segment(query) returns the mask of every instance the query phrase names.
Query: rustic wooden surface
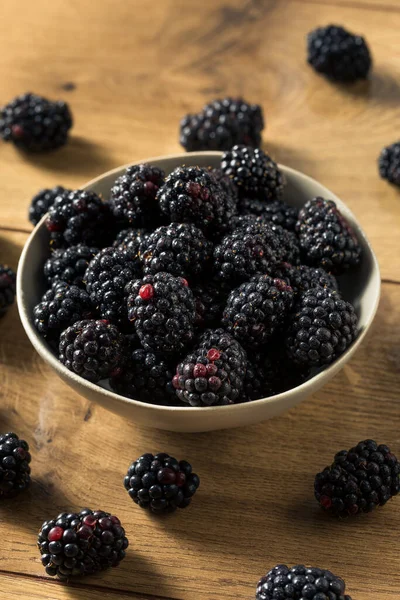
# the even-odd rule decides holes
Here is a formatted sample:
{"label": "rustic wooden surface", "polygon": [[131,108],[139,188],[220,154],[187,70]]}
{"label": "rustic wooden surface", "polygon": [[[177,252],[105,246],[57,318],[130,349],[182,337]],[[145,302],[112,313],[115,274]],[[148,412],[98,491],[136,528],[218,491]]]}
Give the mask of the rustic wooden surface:
{"label": "rustic wooden surface", "polygon": [[[400,124],[400,6],[396,0],[204,1],[193,4],[183,0],[113,2],[3,0],[0,39],[1,103],[26,90],[69,100],[76,120],[70,144],[55,154],[30,157],[20,155],[12,146],[0,143],[0,261],[15,265],[30,228],[26,215],[29,199],[39,188],[60,184],[76,187],[99,173],[129,161],[179,151],[177,136],[179,117],[217,95],[240,94],[262,104],[268,121],[263,144],[279,161],[312,175],[340,195],[357,214],[379,258],[384,282],[378,315],[370,334],[350,364],[318,394],[279,418],[249,428],[198,435],[177,434],[141,429],[82,399],[67,387],[41,361],[24,334],[14,307],[0,325],[0,431],[15,430],[32,443],[33,483],[30,492],[16,502],[3,502],[0,510],[0,596],[27,600],[96,600],[100,594],[108,600],[253,598],[257,579],[277,562],[317,564],[343,575],[354,600],[391,600],[399,597],[400,583],[398,545],[400,499],[371,515],[344,522],[332,521],[320,512],[313,498],[313,474],[330,461],[333,452],[369,436],[389,444],[400,455],[399,414],[400,370],[400,193],[377,177],[376,158],[382,146],[395,141]],[[111,510],[121,517],[132,543],[126,559],[117,570],[67,586],[44,578],[34,540],[41,521],[65,509],[76,509],[85,505]],[[159,521],[132,505],[120,482],[130,461],[143,452],[163,449],[192,461],[203,482],[191,508]],[[334,21],[366,35],[372,49],[375,67],[371,81],[348,88],[335,87],[314,74],[304,62],[304,35],[314,26]]]}

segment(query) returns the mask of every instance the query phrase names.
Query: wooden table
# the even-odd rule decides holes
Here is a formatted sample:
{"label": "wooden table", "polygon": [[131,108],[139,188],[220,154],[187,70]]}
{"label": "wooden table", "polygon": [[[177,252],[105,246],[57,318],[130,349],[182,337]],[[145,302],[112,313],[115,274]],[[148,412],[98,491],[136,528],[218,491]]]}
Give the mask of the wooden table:
{"label": "wooden table", "polygon": [[[236,93],[263,105],[267,121],[263,145],[277,160],[312,175],[340,195],[357,214],[380,260],[383,281],[382,298],[373,329],[350,364],[318,394],[279,418],[249,428],[196,435],[176,434],[139,428],[76,395],[39,359],[22,330],[15,306],[0,324],[0,432],[15,430],[30,442],[33,456],[33,483],[29,494],[0,506],[0,597],[27,600],[108,600],[253,598],[257,579],[276,563],[305,563],[330,568],[345,578],[354,600],[393,600],[400,596],[399,552],[400,499],[366,517],[338,523],[323,515],[313,499],[314,473],[329,462],[334,452],[366,438],[376,438],[400,454],[399,413],[400,371],[400,192],[378,178],[376,160],[382,146],[395,141],[400,127],[400,7],[398,0],[210,1],[165,0],[113,1],[3,0],[0,27],[1,103],[26,90],[69,101],[76,120],[70,144],[58,152],[42,156],[22,156],[10,145],[0,144],[0,261],[15,266],[31,228],[26,216],[29,199],[39,188],[62,184],[72,188],[115,166],[148,157],[178,152],[178,123],[181,116],[215,97]],[[34,542],[41,522],[65,509],[76,509],[85,505],[114,511],[125,524],[131,544],[127,558],[117,570],[67,586],[45,577]],[[191,508],[165,520],[157,520],[132,505],[120,481],[130,461],[144,452],[164,450],[192,461],[203,482]],[[304,37],[312,27],[334,21],[366,36],[374,55],[374,72],[370,81],[344,90],[315,75],[305,62]]]}

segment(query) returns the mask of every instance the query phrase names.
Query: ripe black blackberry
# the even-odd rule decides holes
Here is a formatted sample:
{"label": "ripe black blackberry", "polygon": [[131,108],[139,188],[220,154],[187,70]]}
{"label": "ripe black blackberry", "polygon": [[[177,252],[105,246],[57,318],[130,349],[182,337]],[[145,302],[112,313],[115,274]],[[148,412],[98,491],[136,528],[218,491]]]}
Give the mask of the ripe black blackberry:
{"label": "ripe black blackberry", "polygon": [[0,318],[5,315],[8,309],[14,302],[15,297],[16,293],[16,275],[14,271],[6,265],[0,265]]}
{"label": "ripe black blackberry", "polygon": [[189,223],[172,223],[167,226],[161,226],[148,236],[140,245],[140,257],[143,263],[145,274],[152,274],[163,271],[183,277],[194,277],[199,275],[208,267],[212,254],[213,244],[207,239],[199,228]]}
{"label": "ripe black blackberry", "polygon": [[240,201],[238,209],[241,215],[245,215],[250,214],[262,217],[265,221],[275,225],[279,225],[285,229],[290,231],[294,231],[298,217],[298,209],[280,200],[269,202],[252,198],[243,197]]}
{"label": "ripe black blackberry", "polygon": [[0,499],[6,499],[14,497],[25,490],[29,485],[31,480],[30,475],[31,470],[29,464],[31,461],[31,456],[29,452],[29,447],[26,441],[19,439],[18,435],[11,433],[0,434]]}
{"label": "ripe black blackberry", "polygon": [[387,445],[378,445],[374,440],[366,440],[359,443],[348,451],[344,450],[336,454],[332,464],[316,475],[315,482],[315,496],[321,507],[335,515],[341,517],[352,515],[362,512],[370,512],[379,506],[383,506],[391,498],[400,492],[400,463]]}
{"label": "ripe black blackberry", "polygon": [[230,293],[223,313],[222,324],[245,348],[250,350],[263,345],[284,325],[293,303],[293,290],[285,281],[278,279],[273,279],[267,275],[256,275],[247,282],[242,284]]}
{"label": "ripe black blackberry", "polygon": [[286,336],[287,351],[290,358],[298,365],[311,366],[320,366],[330,364],[348,348],[357,336],[357,316],[353,306],[348,302],[342,300],[339,293],[328,288],[314,287],[300,294],[294,306]]}
{"label": "ripe black blackberry", "polygon": [[56,186],[52,188],[47,188],[39,191],[32,199],[29,209],[29,221],[35,226],[48,211],[53,204],[56,198],[61,194],[65,193],[69,193],[71,190],[66,189],[61,186]]}
{"label": "ripe black blackberry", "polygon": [[105,320],[84,320],[76,322],[61,333],[59,345],[59,359],[69,370],[94,383],[118,373],[124,357],[125,343],[124,337],[114,325]]}
{"label": "ripe black blackberry", "polygon": [[364,38],[360,36],[352,34],[341,26],[331,25],[317,28],[309,33],[307,39],[308,63],[318,72],[333,80],[341,82],[352,82],[357,80],[366,78],[371,68],[372,62],[368,46]]}
{"label": "ripe black blackberry", "polygon": [[232,199],[237,206],[239,200],[238,193],[238,189],[231,178],[224,173],[221,169],[217,168],[213,168],[209,167],[208,171],[222,188],[226,195]]}
{"label": "ripe black blackberry", "polygon": [[195,114],[187,114],[180,122],[180,142],[187,151],[206,150],[227,150],[237,143],[257,147],[261,144],[261,133],[264,127],[262,108],[255,104],[249,104],[240,98],[233,99],[228,97],[222,100],[218,99],[206,104],[200,112]]}
{"label": "ripe black blackberry", "polygon": [[301,261],[301,252],[298,237],[293,231],[288,231],[279,225],[271,224],[271,228],[278,240],[279,246],[277,253],[281,261],[289,263],[293,265],[299,265]]}
{"label": "ripe black blackberry", "polygon": [[77,513],[61,513],[55,519],[44,521],[38,536],[38,547],[40,551],[42,563],[48,576],[56,576],[62,580],[67,580],[71,577],[94,574],[111,567],[117,567],[124,558],[129,544],[120,521],[117,517],[103,511],[93,511],[89,509],[84,509]]}
{"label": "ripe black blackberry", "polygon": [[273,266],[270,275],[277,278],[282,279],[291,286],[296,297],[303,292],[316,287],[328,288],[332,290],[339,291],[338,283],[335,276],[321,268],[311,267],[304,265],[294,266],[288,263],[283,262]]}
{"label": "ripe black blackberry", "polygon": [[362,252],[361,247],[354,232],[349,224],[337,207],[334,201],[317,197],[307,202],[299,213],[299,219],[296,226],[299,235],[300,245],[304,260],[309,265],[323,268],[329,272],[340,274],[346,270],[359,264]]}
{"label": "ripe black blackberry", "polygon": [[66,191],[58,195],[50,209],[46,221],[46,226],[50,234],[50,244],[53,249],[63,248],[81,243],[90,246],[105,247],[108,241],[112,240],[113,229],[109,207],[94,191],[76,190],[71,192]]}
{"label": "ripe black blackberry", "polygon": [[90,262],[99,251],[99,248],[89,247],[83,244],[79,244],[65,249],[59,249],[54,251],[44,264],[44,274],[50,286],[54,281],[61,281],[81,287],[83,286],[83,277]]}
{"label": "ripe black blackberry", "polygon": [[15,98],[0,110],[0,135],[4,140],[13,142],[18,148],[32,152],[53,150],[67,143],[68,132],[72,125],[72,116],[67,104],[62,101],[53,102],[34,94],[28,93]]}
{"label": "ripe black blackberry", "polygon": [[300,260],[300,249],[298,239],[295,233],[287,230],[280,226],[269,222],[262,216],[258,216],[251,214],[235,216],[233,222],[234,231],[241,229],[242,233],[253,234],[260,234],[269,248],[274,251],[275,260],[285,261],[294,264],[299,264]]}
{"label": "ripe black blackberry", "polygon": [[400,186],[400,141],[383,148],[379,157],[378,163],[379,171],[381,178],[388,180],[391,183]]}
{"label": "ripe black blackberry", "polygon": [[306,567],[303,565],[298,565],[291,568],[283,564],[279,564],[272,569],[258,582],[256,592],[256,600],[285,600],[289,598],[293,600],[351,600],[351,597],[345,593],[346,589],[345,582],[328,570],[312,567]]}
{"label": "ripe black blackberry", "polygon": [[206,234],[219,235],[230,229],[230,222],[236,211],[236,203],[224,190],[213,175],[205,169],[197,167],[178,167],[166,178],[165,183],[160,189],[157,196],[162,213],[172,222],[183,223],[192,223],[202,230]]}
{"label": "ripe black blackberry", "polygon": [[107,320],[125,329],[129,327],[126,303],[126,295],[124,291],[126,284],[142,276],[142,266],[137,255],[133,255],[128,251],[112,247],[102,249],[92,260],[84,274],[84,282],[92,303],[102,318]]}
{"label": "ripe black blackberry", "polygon": [[112,188],[109,202],[113,215],[118,222],[137,227],[154,227],[160,224],[160,211],[156,196],[157,192],[164,181],[165,174],[163,170],[155,166],[147,164],[139,164],[127,168],[124,174],[119,177],[115,182]]}
{"label": "ripe black blackberry", "polygon": [[195,299],[196,307],[196,326],[203,328],[217,326],[220,322],[222,314],[228,295],[228,291],[226,290],[216,282],[212,281],[200,283],[191,288]]}
{"label": "ripe black blackberry", "polygon": [[224,173],[231,178],[238,188],[240,197],[253,198],[257,198],[264,201],[271,201],[279,199],[283,195],[284,178],[277,164],[266,154],[259,148],[253,148],[246,146],[240,146],[236,145],[232,149],[225,152],[221,159],[221,168]]}
{"label": "ripe black blackberry", "polygon": [[143,279],[130,282],[126,287],[129,320],[134,323],[136,332],[145,350],[164,353],[180,353],[192,342],[194,336],[195,308],[194,296],[185,279],[162,272],[154,275],[146,275]]}
{"label": "ripe black blackberry", "polygon": [[33,314],[35,327],[42,336],[49,339],[57,339],[62,330],[68,327],[78,321],[91,318],[95,312],[88,294],[85,290],[74,285],[70,285],[62,281],[57,281],[52,284],[51,289],[47,290],[43,296],[41,302],[34,307]]}
{"label": "ripe black blackberry", "polygon": [[126,250],[134,255],[138,254],[140,245],[146,238],[150,232],[146,229],[142,228],[130,228],[122,230],[118,233],[113,243],[113,247],[115,247],[121,250]]}
{"label": "ripe black blackberry", "polygon": [[184,460],[178,462],[175,458],[165,453],[159,453],[155,455],[148,453],[143,455],[131,464],[124,480],[124,485],[133,501],[141,507],[157,514],[174,512],[178,508],[186,508],[190,503],[200,484],[200,480],[197,474],[193,473],[191,464]]}
{"label": "ripe black blackberry", "polygon": [[293,363],[288,370],[287,358],[280,344],[280,339],[274,338],[273,342],[270,346],[270,352],[266,354],[264,348],[262,352],[248,352],[248,356],[246,372],[243,389],[244,402],[272,396],[294,388],[301,384],[307,379],[309,372],[304,369],[300,370]]}

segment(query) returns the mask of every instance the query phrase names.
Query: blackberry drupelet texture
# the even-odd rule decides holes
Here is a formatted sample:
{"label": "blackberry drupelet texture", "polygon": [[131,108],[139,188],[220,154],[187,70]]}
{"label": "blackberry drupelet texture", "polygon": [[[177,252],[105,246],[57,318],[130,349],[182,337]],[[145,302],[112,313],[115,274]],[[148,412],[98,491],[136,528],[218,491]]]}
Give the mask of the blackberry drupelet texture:
{"label": "blackberry drupelet texture", "polygon": [[97,573],[111,567],[117,567],[125,557],[125,552],[129,545],[125,532],[118,518],[106,512],[97,510],[84,509],[77,513],[61,513],[56,518],[44,522],[39,533],[37,543],[41,556],[41,560],[48,576],[55,576],[65,581],[76,576],[89,575]]}
{"label": "blackberry drupelet texture", "polygon": [[225,152],[221,159],[221,168],[224,174],[230,177],[238,188],[240,197],[251,198],[257,198],[264,201],[271,201],[279,199],[283,195],[284,179],[282,174],[276,163],[266,154],[259,148],[254,148],[236,145],[232,149]]}
{"label": "blackberry drupelet texture", "polygon": [[183,277],[195,277],[199,275],[208,267],[212,255],[213,243],[207,240],[200,228],[188,223],[172,223],[167,226],[161,226],[148,236],[140,245],[140,257],[144,266],[144,274],[151,274],[164,271]]}
{"label": "blackberry drupelet texture", "polygon": [[217,168],[213,168],[209,167],[208,171],[222,188],[226,195],[231,198],[236,206],[239,200],[238,193],[238,189],[231,178],[224,173],[221,169]]}
{"label": "blackberry drupelet texture", "polygon": [[173,512],[178,508],[186,508],[190,503],[200,484],[200,480],[197,474],[193,473],[191,464],[184,460],[179,461],[166,453],[159,453],[155,455],[148,453],[143,455],[131,464],[124,480],[124,485],[133,501],[142,508],[147,509],[156,514],[169,513]]}
{"label": "blackberry drupelet texture", "polygon": [[150,232],[146,229],[142,228],[130,228],[122,230],[118,233],[113,243],[113,247],[115,247],[121,250],[127,250],[134,255],[138,254],[140,245],[146,238]]}
{"label": "blackberry drupelet texture", "polygon": [[293,303],[293,290],[285,281],[278,279],[273,279],[267,275],[256,275],[248,282],[241,285],[230,293],[223,314],[222,324],[230,334],[234,336],[246,349],[250,350],[263,345],[270,340],[273,335],[283,327]]}
{"label": "blackberry drupelet texture", "polygon": [[4,434],[0,434],[0,500],[14,497],[25,490],[29,485],[31,480],[30,475],[31,470],[29,464],[31,461],[31,456],[29,452],[29,447],[26,441],[19,439],[18,435],[12,432]]}
{"label": "blackberry drupelet texture", "polygon": [[341,26],[333,25],[329,25],[325,27],[319,27],[309,33],[307,39],[308,63],[318,72],[333,80],[341,82],[352,82],[357,80],[366,78],[372,66],[372,61],[369,50],[365,40],[360,36],[352,34]]}
{"label": "blackberry drupelet texture", "polygon": [[160,224],[160,212],[158,203],[156,200],[156,195],[160,187],[164,181],[165,174],[163,170],[150,164],[139,164],[127,168],[124,174],[117,179],[112,187],[109,201],[113,215],[118,222],[137,227],[149,227],[153,228]]}
{"label": "blackberry drupelet texture", "polygon": [[400,491],[400,463],[387,445],[378,445],[374,440],[364,440],[349,450],[343,450],[337,453],[332,464],[316,475],[314,488],[315,496],[321,507],[335,515],[341,517],[352,515],[362,512],[370,512],[379,506],[383,505]]}
{"label": "blackberry drupelet texture", "polygon": [[14,302],[15,297],[16,293],[16,276],[15,272],[11,268],[6,265],[0,265],[0,318],[4,316],[9,308]]}
{"label": "blackberry drupelet texture", "polygon": [[289,358],[297,364],[310,367],[330,364],[348,348],[357,336],[357,316],[353,306],[348,302],[342,300],[339,293],[328,288],[315,287],[304,292],[299,295],[294,307],[286,337],[287,350]]}
{"label": "blackberry drupelet texture", "polygon": [[162,272],[154,275],[147,275],[142,279],[129,283],[126,287],[129,320],[134,323],[136,332],[145,350],[164,353],[180,353],[194,340],[195,304],[194,296],[185,279]]}
{"label": "blackberry drupelet texture", "polygon": [[296,226],[299,235],[300,245],[304,260],[308,265],[320,267],[335,274],[340,274],[350,268],[359,264],[362,252],[361,247],[354,232],[349,224],[337,207],[334,201],[317,197],[307,202],[299,213],[299,219]]}
{"label": "blackberry drupelet texture", "polygon": [[290,231],[294,231],[298,217],[298,209],[280,200],[269,202],[252,198],[243,197],[240,201],[238,208],[241,215],[247,215],[249,214],[261,217],[265,221],[275,225],[279,225]]}
{"label": "blackberry drupelet texture", "polygon": [[220,322],[224,306],[225,306],[228,295],[229,292],[215,282],[211,280],[210,282],[200,283],[191,288],[194,295],[196,306],[196,326],[203,328],[217,326]]}
{"label": "blackberry drupelet texture", "polygon": [[281,339],[275,338],[269,347],[270,351],[266,353],[265,349],[260,352],[248,352],[248,358],[243,390],[243,397],[248,401],[275,395],[296,387],[304,382],[307,378],[309,374],[307,370],[297,368],[295,364],[291,364],[289,369],[287,358],[281,346]]}
{"label": "blackberry drupelet texture", "polygon": [[244,144],[257,147],[261,144],[261,133],[264,127],[262,108],[255,104],[249,104],[241,98],[228,98],[218,99],[205,105],[199,113],[186,115],[180,122],[180,143],[187,151],[206,150],[227,150],[236,144]]}
{"label": "blackberry drupelet texture", "polygon": [[380,176],[395,185],[400,186],[400,141],[383,148],[379,157],[378,164]]}
{"label": "blackberry drupelet texture", "polygon": [[61,333],[59,345],[59,359],[69,370],[94,383],[102,379],[118,374],[123,361],[125,346],[124,336],[119,331],[116,326],[105,320],[82,320],[67,328]]}
{"label": "blackberry drupelet texture", "polygon": [[48,211],[53,204],[55,200],[60,194],[67,193],[71,192],[71,190],[66,189],[61,186],[57,186],[53,188],[47,188],[39,191],[32,199],[29,209],[29,221],[35,226]]}
{"label": "blackberry drupelet texture", "polygon": [[84,275],[84,281],[92,303],[102,318],[107,320],[117,325],[123,330],[129,328],[129,324],[127,312],[125,288],[126,284],[139,278],[142,274],[142,266],[138,256],[117,248],[109,247],[102,250],[92,259]]}
{"label": "blackberry drupelet texture", "polygon": [[80,287],[84,287],[83,278],[87,268],[90,262],[99,251],[99,249],[94,247],[89,247],[83,244],[79,244],[65,249],[55,250],[47,260],[44,266],[44,274],[47,280],[50,285],[56,281],[65,281],[66,283],[76,285]]}
{"label": "blackberry drupelet texture", "polygon": [[283,262],[275,265],[270,272],[270,276],[285,280],[287,284],[291,286],[296,297],[301,293],[316,287],[328,288],[332,290],[338,291],[339,289],[338,283],[334,275],[330,274],[322,268],[311,267],[304,265],[294,266],[288,263]]}
{"label": "blackberry drupelet texture", "polygon": [[293,231],[288,231],[279,225],[271,224],[271,228],[278,240],[279,248],[277,253],[281,261],[295,265],[299,265],[301,261],[301,252],[298,237]]}
{"label": "blackberry drupelet texture", "polygon": [[279,564],[272,569],[258,582],[256,592],[256,600],[285,600],[290,598],[292,600],[351,600],[350,596],[346,594],[346,586],[344,581],[328,570],[312,567],[306,567],[303,565],[298,565],[291,568],[283,564]]}
{"label": "blackberry drupelet texture", "polygon": [[31,152],[46,151],[55,149],[67,143],[68,132],[72,125],[72,116],[68,106],[65,102],[59,101],[53,102],[34,94],[28,93],[15,98],[0,110],[0,135],[6,142],[11,141],[20,149]]}
{"label": "blackberry drupelet texture", "polygon": [[70,285],[62,281],[56,281],[49,290],[45,292],[40,303],[33,309],[34,324],[39,333],[44,337],[57,340],[62,330],[68,327],[78,321],[91,318],[95,312],[88,294],[85,290],[74,285]]}

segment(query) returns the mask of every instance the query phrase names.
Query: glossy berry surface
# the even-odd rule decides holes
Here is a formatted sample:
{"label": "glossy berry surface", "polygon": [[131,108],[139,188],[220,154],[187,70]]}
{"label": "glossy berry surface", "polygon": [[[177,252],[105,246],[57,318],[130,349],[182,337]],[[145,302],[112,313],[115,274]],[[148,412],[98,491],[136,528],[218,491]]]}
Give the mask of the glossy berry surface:
{"label": "glossy berry surface", "polygon": [[10,306],[14,303],[16,292],[16,276],[15,272],[11,268],[6,265],[0,265],[0,318],[5,315]]}
{"label": "glossy berry surface", "polygon": [[10,433],[4,434],[0,434],[0,499],[13,498],[28,487],[30,483],[30,467],[31,457],[28,444],[14,433]]}

